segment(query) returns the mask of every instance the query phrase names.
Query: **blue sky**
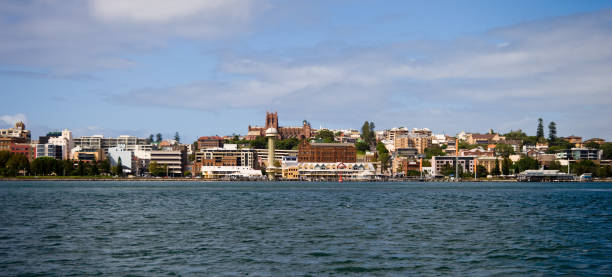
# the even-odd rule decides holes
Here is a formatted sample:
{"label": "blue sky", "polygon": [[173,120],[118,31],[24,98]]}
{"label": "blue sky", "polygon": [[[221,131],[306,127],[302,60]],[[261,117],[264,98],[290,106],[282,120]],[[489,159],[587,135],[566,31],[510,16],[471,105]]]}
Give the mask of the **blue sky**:
{"label": "blue sky", "polygon": [[0,89],[0,127],[10,126],[17,120],[25,120],[35,137],[54,130],[71,129],[77,136],[99,134],[110,136],[125,134],[141,136],[159,132],[168,138],[178,131],[187,142],[204,135],[246,134],[248,125],[263,125],[266,110],[278,111],[281,126],[298,125],[305,118],[316,127],[341,128],[359,128],[365,120],[374,121],[378,129],[400,126],[425,128],[453,135],[460,131],[485,132],[490,128],[502,132],[519,129],[534,134],[538,117],[557,123],[559,134],[612,139],[612,77],[612,1],[245,1],[231,0],[195,1],[121,0],[47,1],[3,1],[0,5]]}

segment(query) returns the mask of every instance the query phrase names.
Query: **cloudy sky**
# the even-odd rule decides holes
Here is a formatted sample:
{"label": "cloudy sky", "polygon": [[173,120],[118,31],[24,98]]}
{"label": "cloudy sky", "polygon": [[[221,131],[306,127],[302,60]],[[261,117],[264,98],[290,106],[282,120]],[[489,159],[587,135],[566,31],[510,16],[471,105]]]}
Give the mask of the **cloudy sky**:
{"label": "cloudy sky", "polygon": [[452,135],[460,131],[485,132],[490,128],[502,132],[519,129],[534,135],[538,117],[557,123],[559,134],[612,139],[612,1],[384,1],[210,0],[206,1],[126,0],[17,0],[0,2],[0,128],[22,119],[37,137],[49,131],[69,128],[79,135],[103,134],[107,136],[126,134],[141,136],[160,132],[167,138],[178,131],[186,141],[205,135],[246,134],[248,125],[264,125],[265,110],[278,111],[281,125],[298,125],[306,118],[317,128],[359,128],[365,120],[374,121],[379,129],[400,126],[426,128]]}

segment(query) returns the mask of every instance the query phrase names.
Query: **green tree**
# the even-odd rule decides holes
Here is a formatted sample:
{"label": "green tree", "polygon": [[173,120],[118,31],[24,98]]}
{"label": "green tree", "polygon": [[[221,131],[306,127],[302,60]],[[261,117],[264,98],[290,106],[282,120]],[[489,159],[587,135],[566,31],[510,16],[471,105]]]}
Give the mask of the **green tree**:
{"label": "green tree", "polygon": [[365,143],[369,145],[370,143],[370,126],[368,121],[365,121],[361,129],[361,138]]}
{"label": "green tree", "polygon": [[424,150],[425,157],[426,159],[430,159],[434,156],[445,156],[446,154],[446,152],[438,145],[432,145]]}
{"label": "green tree", "polygon": [[375,142],[375,137],[376,139],[374,128],[375,130],[375,126],[374,122],[371,122],[365,121],[361,129],[361,137],[363,141],[369,145],[373,145]]}
{"label": "green tree", "polygon": [[158,143],[162,141],[163,140],[162,137],[161,133],[157,133],[156,136],[156,142]]}
{"label": "green tree", "polygon": [[114,175],[121,177],[123,176],[123,167],[121,158],[120,156],[117,162],[117,166],[115,167],[114,168]]}
{"label": "green tree", "polygon": [[588,148],[595,149],[599,149],[600,147],[601,146],[597,143],[592,141],[589,142],[584,145]]}
{"label": "green tree", "polygon": [[73,174],[74,166],[74,161],[70,160],[65,160],[61,162],[61,167],[58,173],[58,175],[65,176],[69,176]]}
{"label": "green tree", "polygon": [[383,172],[387,170],[389,164],[390,158],[389,152],[386,148],[384,144],[382,142],[378,142],[376,149],[377,149],[378,155],[378,159],[381,163],[381,168]]}
{"label": "green tree", "polygon": [[369,148],[368,144],[363,141],[358,141],[355,143],[355,147],[357,151],[364,152],[369,150]]}
{"label": "green tree", "polygon": [[481,165],[477,165],[477,170],[476,168],[477,173],[477,177],[480,178],[486,177],[489,174],[485,166]]}
{"label": "green tree", "polygon": [[509,175],[510,173],[510,168],[512,164],[511,160],[509,158],[505,157],[502,161],[502,171],[503,175]]}
{"label": "green tree", "polygon": [[49,175],[53,173],[55,168],[55,166],[58,161],[53,158],[49,157],[41,157],[34,159],[31,165],[31,169],[35,175]]}
{"label": "green tree", "polygon": [[152,176],[165,176],[167,171],[167,166],[165,165],[161,166],[156,162],[151,162],[149,165],[149,172],[150,172]]}
{"label": "green tree", "polygon": [[148,138],[148,143],[152,143],[154,140],[154,136],[155,135],[151,134],[150,135]]}
{"label": "green tree", "polygon": [[603,151],[602,159],[607,160],[608,160],[612,159],[612,142],[607,142],[600,146],[601,151],[602,149]]}
{"label": "green tree", "polygon": [[178,132],[175,132],[174,139],[175,140],[178,142],[180,142],[180,137]]}
{"label": "green tree", "polygon": [[572,172],[577,175],[580,175],[584,173],[589,173],[596,174],[598,171],[598,167],[593,161],[589,160],[581,160],[572,165]]}
{"label": "green tree", "polygon": [[449,164],[444,164],[441,169],[441,174],[445,176],[455,175],[455,169],[453,165]]}
{"label": "green tree", "polygon": [[601,178],[612,177],[612,167],[608,165],[604,166],[600,166],[597,170],[597,172],[596,176]]}
{"label": "green tree", "polygon": [[30,164],[26,156],[22,154],[12,154],[6,163],[6,166],[8,170],[6,175],[14,176],[21,171],[24,171],[24,175],[28,173],[30,168]]}
{"label": "green tree", "polygon": [[259,136],[255,139],[250,141],[249,143],[251,148],[258,149],[266,149],[267,147],[267,142],[266,137],[262,136]]}
{"label": "green tree", "polygon": [[290,138],[282,140],[277,140],[275,143],[276,150],[277,149],[288,150],[295,149],[299,146],[300,142],[301,141],[297,138]]}
{"label": "green tree", "polygon": [[94,158],[94,160],[90,166],[91,166],[91,175],[95,176],[99,175],[98,163]]}
{"label": "green tree", "polygon": [[552,142],[556,141],[557,139],[557,133],[556,124],[553,120],[552,123],[551,121],[548,127],[549,129],[549,141]]}
{"label": "green tree", "polygon": [[534,169],[538,169],[539,165],[538,161],[530,157],[523,157],[513,165],[515,172],[519,173],[524,171],[527,170]]}
{"label": "green tree", "polygon": [[12,155],[12,153],[8,151],[2,150],[4,151],[0,151],[0,168],[4,168],[6,165],[6,164]]}
{"label": "green tree", "polygon": [[494,168],[492,170],[491,175],[495,176],[499,176],[501,174],[500,167],[499,159],[496,158]]}
{"label": "green tree", "polygon": [[85,165],[83,161],[79,161],[78,163],[77,170],[77,172],[76,170],[78,176],[85,176]]}
{"label": "green tree", "polygon": [[536,136],[538,140],[538,141],[542,141],[542,140],[544,137],[544,129],[543,122],[542,118],[539,118],[538,121],[537,131]]}
{"label": "green tree", "polygon": [[106,160],[101,161],[99,165],[99,171],[102,173],[110,174],[111,172],[111,165],[109,160],[108,159],[104,159]]}
{"label": "green tree", "polygon": [[510,145],[501,143],[499,144],[497,144],[495,148],[495,151],[498,156],[508,157],[511,155],[515,154],[514,148]]}
{"label": "green tree", "polygon": [[315,139],[321,140],[326,143],[332,143],[336,140],[334,140],[335,137],[333,132],[329,130],[323,129],[324,130],[320,130],[315,137]]}

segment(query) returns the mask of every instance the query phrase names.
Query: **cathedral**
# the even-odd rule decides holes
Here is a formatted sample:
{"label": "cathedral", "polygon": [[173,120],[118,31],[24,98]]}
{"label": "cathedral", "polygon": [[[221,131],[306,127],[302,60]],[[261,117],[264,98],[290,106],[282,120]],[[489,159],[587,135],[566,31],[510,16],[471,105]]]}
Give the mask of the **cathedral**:
{"label": "cathedral", "polygon": [[304,121],[301,127],[279,127],[278,120],[278,116],[277,112],[272,113],[270,112],[266,112],[266,118],[264,127],[256,126],[248,126],[248,132],[246,138],[248,140],[253,140],[260,136],[265,136],[265,131],[270,128],[274,128],[278,131],[277,139],[297,138],[299,139],[310,138],[313,133],[313,130],[308,122]]}

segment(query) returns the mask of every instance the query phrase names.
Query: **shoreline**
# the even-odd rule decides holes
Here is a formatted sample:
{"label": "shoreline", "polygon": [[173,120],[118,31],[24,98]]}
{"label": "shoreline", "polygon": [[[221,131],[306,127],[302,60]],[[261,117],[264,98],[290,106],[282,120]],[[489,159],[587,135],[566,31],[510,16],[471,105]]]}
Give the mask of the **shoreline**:
{"label": "shoreline", "polygon": [[[8,178],[0,178],[0,182],[17,181],[22,181],[26,182],[35,181],[77,181],[94,182],[98,181],[103,182],[180,182],[200,182],[204,183],[219,182],[303,182],[307,183],[312,182],[319,182],[340,183],[336,181],[318,181],[296,180],[278,180],[274,181],[262,180],[215,180],[195,178],[60,178],[38,177],[31,177],[19,178],[12,177]],[[415,180],[377,180],[357,181],[345,180],[341,183],[405,183],[407,182],[414,183],[456,183],[453,181],[428,181],[426,180],[422,181],[417,179]],[[518,183],[518,180],[498,179],[493,179],[491,180],[462,180],[457,183],[484,183],[490,182],[503,183]],[[605,179],[603,180],[594,180],[589,182],[612,182],[612,179]],[[578,180],[573,182],[551,182],[554,183],[580,183]],[[531,182],[535,184],[539,182]]]}

